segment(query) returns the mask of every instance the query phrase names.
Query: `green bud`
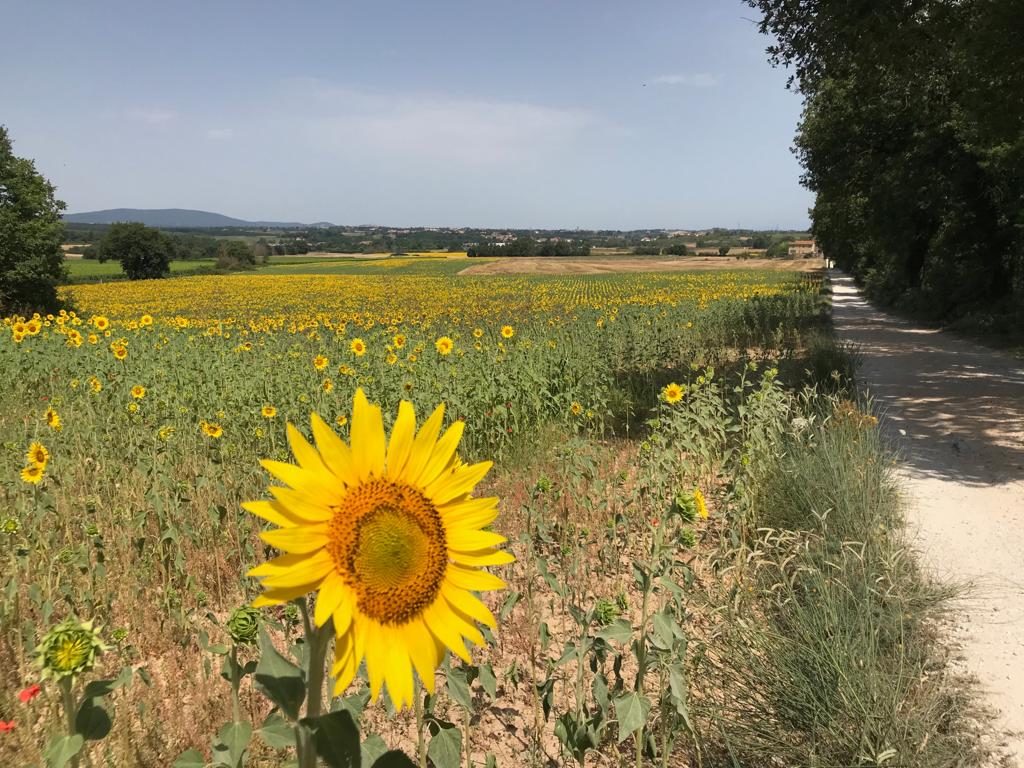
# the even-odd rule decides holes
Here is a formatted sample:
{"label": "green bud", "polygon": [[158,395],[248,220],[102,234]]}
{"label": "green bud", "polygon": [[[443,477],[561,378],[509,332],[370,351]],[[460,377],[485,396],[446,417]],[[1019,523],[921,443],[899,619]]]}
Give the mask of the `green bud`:
{"label": "green bud", "polygon": [[228,620],[226,627],[233,641],[238,645],[252,644],[256,642],[258,634],[260,614],[258,610],[249,606],[242,606],[234,611]]}
{"label": "green bud", "polygon": [[80,622],[76,619],[70,618],[50,629],[36,648],[36,663],[42,669],[42,678],[51,677],[57,679],[76,676],[91,670],[99,653],[108,650],[108,646],[101,639],[98,628],[94,627],[92,622]]}

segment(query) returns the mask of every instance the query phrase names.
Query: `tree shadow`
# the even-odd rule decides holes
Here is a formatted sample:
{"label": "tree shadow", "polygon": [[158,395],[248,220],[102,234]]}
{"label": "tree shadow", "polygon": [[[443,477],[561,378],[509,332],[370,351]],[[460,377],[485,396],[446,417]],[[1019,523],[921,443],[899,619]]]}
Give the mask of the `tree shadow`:
{"label": "tree shadow", "polygon": [[1011,357],[938,330],[922,328],[870,306],[849,277],[833,271],[833,317],[838,337],[858,349],[860,360],[859,377],[883,418],[883,427],[892,438],[911,476],[951,479],[968,485],[989,486],[1024,480],[1024,365]]}

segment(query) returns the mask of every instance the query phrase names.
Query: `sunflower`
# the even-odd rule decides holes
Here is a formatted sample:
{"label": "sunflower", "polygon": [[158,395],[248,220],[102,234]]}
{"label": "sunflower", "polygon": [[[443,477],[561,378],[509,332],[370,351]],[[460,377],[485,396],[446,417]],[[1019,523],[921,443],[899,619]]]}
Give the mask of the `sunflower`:
{"label": "sunflower", "polygon": [[131,390],[131,396],[135,399],[139,400],[145,397],[147,392],[146,388],[140,385],[134,385]]}
{"label": "sunflower", "polygon": [[63,425],[59,414],[52,408],[48,408],[44,415],[48,426],[55,431],[60,431]]}
{"label": "sunflower", "polygon": [[570,408],[571,413],[575,416],[580,416],[583,412],[583,406],[579,402],[575,401],[571,403]]}
{"label": "sunflower", "polygon": [[24,482],[32,484],[39,484],[43,478],[44,472],[44,467],[38,464],[32,463],[21,469],[20,476]]}
{"label": "sunflower", "polygon": [[220,424],[203,420],[200,424],[202,432],[207,436],[214,439],[218,439],[222,437],[223,433],[223,429]]}
{"label": "sunflower", "polygon": [[122,361],[126,359],[128,355],[128,351],[126,347],[122,345],[112,345],[112,351],[114,356],[117,360]]}
{"label": "sunflower", "polygon": [[322,381],[321,388],[323,392],[328,393],[332,392],[334,388],[333,381],[328,378]]}
{"label": "sunflower", "polygon": [[274,419],[277,415],[277,410],[275,406],[268,404],[264,404],[261,409],[261,414],[264,418],[269,419]]}
{"label": "sunflower", "polygon": [[88,380],[90,388],[94,393],[99,393],[103,389],[103,385],[100,379],[94,376]]}
{"label": "sunflower", "polygon": [[325,369],[329,364],[328,358],[323,355],[317,354],[313,359],[313,366],[317,371],[321,371]]}
{"label": "sunflower", "polygon": [[472,333],[474,337],[474,338],[478,339],[482,338],[484,331],[480,328],[475,328]]}
{"label": "sunflower", "polygon": [[708,519],[709,514],[704,495],[700,489],[695,489],[693,493],[693,498],[695,503],[697,515],[703,519]]}
{"label": "sunflower", "polygon": [[143,314],[140,319],[139,324],[142,327],[147,327],[152,326],[153,322],[152,316],[148,314]]}
{"label": "sunflower", "polygon": [[346,415],[342,414],[336,418],[335,422],[338,427],[345,427],[348,423],[348,418]]}
{"label": "sunflower", "polygon": [[401,349],[406,344],[406,338],[404,334],[396,334],[392,340],[395,348]]}
{"label": "sunflower", "polygon": [[359,358],[366,353],[366,346],[362,339],[356,337],[350,344],[350,351]]}
{"label": "sunflower", "polygon": [[451,338],[446,336],[442,336],[436,340],[435,347],[440,355],[445,356],[449,355],[453,349],[454,344]]}
{"label": "sunflower", "polygon": [[281,527],[260,534],[264,541],[286,553],[251,570],[249,575],[261,578],[264,592],[253,605],[276,605],[318,590],[314,614],[317,627],[332,621],[336,635],[333,674],[337,695],[347,688],[365,659],[372,697],[377,699],[384,684],[396,709],[413,703],[413,670],[429,692],[434,690],[434,674],[449,649],[470,664],[464,638],[479,646],[485,643],[476,621],[495,628],[495,618],[473,592],[503,588],[505,583],[481,568],[513,561],[512,555],[495,548],[506,540],[502,536],[482,529],[497,517],[497,498],[471,498],[470,493],[492,464],[457,465],[456,451],[465,424],[456,420],[439,438],[445,407],[439,406],[417,432],[413,404],[402,400],[389,440],[385,434],[380,407],[371,405],[360,388],[355,393],[349,446],[315,414],[311,417],[315,448],[290,424],[287,435],[299,466],[264,460],[263,467],[290,487],[270,487],[274,500],[251,502],[242,505],[250,512]]}
{"label": "sunflower", "polygon": [[670,383],[662,389],[662,397],[667,404],[675,404],[682,400],[686,390],[678,384],[674,383]]}
{"label": "sunflower", "polygon": [[387,365],[394,365],[397,363],[398,359],[397,355],[393,352],[389,352],[386,358]]}
{"label": "sunflower", "polygon": [[97,330],[101,332],[108,330],[110,326],[109,320],[104,316],[94,316],[91,320],[92,323]]}
{"label": "sunflower", "polygon": [[504,325],[501,329],[501,336],[506,339],[510,339],[514,337],[515,333],[514,328],[510,325]]}
{"label": "sunflower", "polygon": [[42,468],[45,468],[50,458],[50,454],[47,448],[39,442],[32,442],[29,447],[26,453],[26,461],[30,464],[36,465]]}

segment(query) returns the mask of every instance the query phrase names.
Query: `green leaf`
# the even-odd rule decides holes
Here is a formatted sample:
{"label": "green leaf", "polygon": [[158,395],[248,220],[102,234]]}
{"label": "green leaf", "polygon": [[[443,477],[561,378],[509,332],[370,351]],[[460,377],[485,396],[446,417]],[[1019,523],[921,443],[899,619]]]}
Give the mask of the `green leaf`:
{"label": "green leaf", "polygon": [[312,729],[317,754],[329,768],[361,768],[361,752],[359,731],[350,712],[343,709],[313,719],[304,718],[301,723]]}
{"label": "green leaf", "polygon": [[681,636],[681,631],[673,616],[666,611],[660,611],[653,616],[653,624],[655,641],[655,645],[663,650],[670,650],[673,646],[676,639]]}
{"label": "green leaf", "polygon": [[380,758],[388,752],[386,744],[379,735],[373,734],[364,740],[361,745],[361,764],[364,766],[371,766]]}
{"label": "green leaf", "polygon": [[132,675],[132,671],[131,667],[124,667],[117,678],[101,680],[95,680],[88,683],[83,691],[82,700],[106,696],[130,682]]}
{"label": "green leaf", "polygon": [[172,768],[205,768],[208,764],[203,755],[194,749],[190,749],[180,755],[172,764]]}
{"label": "green leaf", "polygon": [[619,618],[598,632],[597,637],[608,642],[616,642],[622,644],[627,643],[632,636],[632,626],[627,620]]}
{"label": "green leaf", "polygon": [[294,728],[279,712],[273,712],[267,716],[257,734],[269,746],[278,750],[295,746],[296,742]]}
{"label": "green leaf", "polygon": [[263,693],[291,720],[297,720],[305,695],[305,686],[300,668],[277,651],[265,630],[261,626],[259,640],[261,656],[254,675],[256,687]]}
{"label": "green leaf", "polygon": [[688,697],[689,693],[684,672],[681,665],[673,664],[669,671],[669,679],[671,698],[677,712],[683,719],[688,728],[692,731],[693,727],[689,717],[688,704]]}
{"label": "green leaf", "polygon": [[645,724],[651,708],[650,702],[644,697],[635,692],[630,692],[613,700],[618,725],[619,743],[623,741],[631,734],[639,729]]}
{"label": "green leaf", "polygon": [[479,668],[479,681],[481,686],[491,699],[495,699],[497,694],[497,682],[493,667],[489,664],[482,664]]}
{"label": "green leaf", "polygon": [[521,596],[519,592],[515,591],[510,591],[504,600],[499,610],[498,617],[499,623],[504,621],[512,611],[519,600]]}
{"label": "green leaf", "polygon": [[214,760],[234,768],[240,768],[243,764],[247,747],[251,739],[252,733],[252,726],[246,722],[230,722],[223,726],[214,741],[213,746],[213,752]]}
{"label": "green leaf", "polygon": [[468,677],[465,668],[461,667],[453,667],[447,671],[447,689],[449,696],[466,710],[471,712],[473,708],[472,695],[469,686]]}
{"label": "green leaf", "polygon": [[111,716],[103,706],[101,697],[83,699],[76,714],[75,721],[75,731],[84,738],[91,741],[100,741],[109,734],[112,727]]}
{"label": "green leaf", "polygon": [[372,764],[372,768],[417,768],[415,763],[406,754],[400,750],[390,750],[380,757]]}
{"label": "green leaf", "polygon": [[449,725],[449,727],[441,727],[431,739],[428,747],[427,754],[437,768],[460,768],[461,763],[462,735],[460,729]]}
{"label": "green leaf", "polygon": [[496,756],[491,752],[487,752],[485,758],[485,768],[497,768],[497,761]]}
{"label": "green leaf", "polygon": [[74,757],[78,754],[84,744],[84,739],[80,733],[72,736],[63,736],[55,738],[50,744],[45,754],[46,763],[49,768],[62,768]]}

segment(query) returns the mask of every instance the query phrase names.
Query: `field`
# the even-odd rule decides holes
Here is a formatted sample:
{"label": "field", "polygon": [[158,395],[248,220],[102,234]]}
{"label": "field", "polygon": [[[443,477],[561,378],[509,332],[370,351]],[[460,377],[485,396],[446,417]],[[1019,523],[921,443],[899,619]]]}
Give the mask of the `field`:
{"label": "field", "polygon": [[[916,641],[919,620],[939,602],[895,554],[901,544],[889,534],[898,509],[874,419],[848,398],[849,362],[828,337],[820,274],[759,270],[559,276],[459,276],[457,258],[273,265],[256,273],[72,286],[73,314],[4,320],[0,332],[0,721],[19,724],[0,738],[0,763],[58,765],[65,752],[89,765],[251,766],[345,764],[353,748],[368,766],[388,749],[401,749],[420,765],[769,765],[768,753],[790,764],[882,765],[888,748],[925,754],[964,754],[932,721],[903,711],[910,700],[954,706],[944,688],[929,649]],[[418,425],[443,402],[432,437],[393,438],[386,452],[444,519],[447,553],[444,620],[427,611],[408,656],[401,650],[407,618],[373,622],[331,607],[320,631],[324,596],[307,605],[300,570],[311,548],[291,541],[295,515],[316,515],[335,491],[312,473],[343,472],[349,488],[370,488],[386,455],[374,429],[405,435],[411,416],[402,400],[412,404]],[[55,623],[71,616],[94,620],[104,640],[96,668],[70,681],[41,681],[35,651]],[[389,584],[421,534],[383,534],[346,568]],[[299,493],[273,492],[293,507],[241,504],[266,497],[270,481],[259,460],[292,461],[293,451],[305,470],[266,466]],[[271,607],[246,609],[261,590],[246,570],[280,554],[277,543],[292,553],[256,572],[269,575]],[[321,699],[325,653],[336,630],[340,695]],[[412,580],[381,604],[364,582],[359,611],[384,611],[420,588]],[[397,500],[366,514],[364,532],[381,516],[421,515]],[[836,609],[832,615],[802,612],[808,593]],[[44,655],[42,668],[52,670],[76,656]],[[816,515],[819,501],[834,512],[828,529]],[[358,394],[381,406],[379,427]],[[312,412],[353,448],[339,448]],[[839,677],[858,658],[861,674]]]}
{"label": "field", "polygon": [[[65,263],[71,282],[107,280],[125,277],[120,262],[112,261],[100,262],[96,260],[89,260],[78,258],[67,258]],[[173,274],[183,274],[213,267],[215,262],[198,260],[194,261],[170,261],[170,269]]]}

